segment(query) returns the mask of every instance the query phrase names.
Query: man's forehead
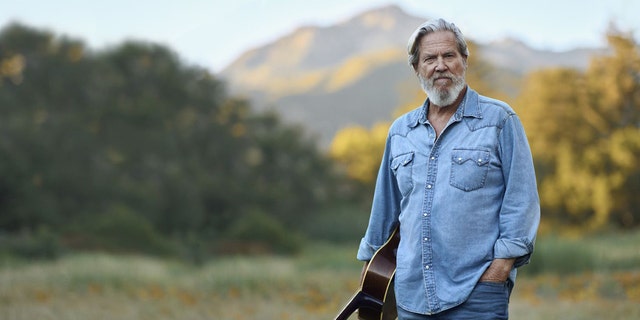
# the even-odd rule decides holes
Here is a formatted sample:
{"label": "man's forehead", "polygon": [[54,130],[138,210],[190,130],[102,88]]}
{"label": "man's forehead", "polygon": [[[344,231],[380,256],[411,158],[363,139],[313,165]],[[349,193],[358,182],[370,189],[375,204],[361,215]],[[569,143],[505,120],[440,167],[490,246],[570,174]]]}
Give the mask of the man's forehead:
{"label": "man's forehead", "polygon": [[433,52],[441,52],[456,51],[457,45],[456,41],[455,36],[452,32],[444,31],[440,31],[432,33],[426,35],[420,39],[420,48],[422,53]]}

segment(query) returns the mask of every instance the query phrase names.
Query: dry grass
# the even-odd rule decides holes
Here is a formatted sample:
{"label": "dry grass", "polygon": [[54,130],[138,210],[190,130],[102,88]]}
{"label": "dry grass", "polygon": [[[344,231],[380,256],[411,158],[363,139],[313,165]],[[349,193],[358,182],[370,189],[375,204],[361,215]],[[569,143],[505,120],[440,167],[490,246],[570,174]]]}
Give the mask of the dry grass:
{"label": "dry grass", "polygon": [[[135,256],[115,256],[96,254],[82,254],[67,256],[57,261],[22,264],[11,263],[0,266],[0,319],[16,320],[27,319],[185,319],[217,319],[221,320],[260,319],[331,319],[351,296],[357,285],[360,263],[353,260],[354,248],[318,246],[298,257],[229,257],[213,261],[200,267],[186,265],[179,262]],[[519,278],[511,303],[511,319],[640,319],[640,265],[637,269],[569,275],[544,274]]]}

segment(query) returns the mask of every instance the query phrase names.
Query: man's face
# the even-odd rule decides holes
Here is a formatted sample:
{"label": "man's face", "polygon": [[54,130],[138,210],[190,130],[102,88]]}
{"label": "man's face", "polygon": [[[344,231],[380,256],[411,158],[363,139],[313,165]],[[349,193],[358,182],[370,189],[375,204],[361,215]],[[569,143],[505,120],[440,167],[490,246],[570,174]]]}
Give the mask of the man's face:
{"label": "man's face", "polygon": [[439,31],[425,35],[421,38],[419,46],[419,59],[416,71],[422,87],[429,97],[430,101],[437,106],[444,107],[453,104],[458,97],[460,93],[465,87],[466,57],[462,56],[458,51],[455,36],[452,32],[446,31]]}

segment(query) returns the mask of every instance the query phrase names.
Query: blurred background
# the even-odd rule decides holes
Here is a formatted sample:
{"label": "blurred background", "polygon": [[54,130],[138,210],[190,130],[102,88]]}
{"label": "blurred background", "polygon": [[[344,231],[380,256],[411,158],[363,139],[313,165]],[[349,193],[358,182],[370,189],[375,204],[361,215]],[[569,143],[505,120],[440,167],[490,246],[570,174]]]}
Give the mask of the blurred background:
{"label": "blurred background", "polygon": [[635,319],[640,317],[640,95],[639,1],[540,1],[516,5],[507,1],[269,1],[265,0],[215,1],[2,1],[0,12],[0,319],[67,319],[71,318],[142,319],[326,319],[336,314],[358,285],[360,263],[354,260],[357,246],[367,224],[375,177],[381,158],[388,127],[395,117],[422,104],[425,98],[406,59],[406,42],[415,28],[429,18],[443,17],[457,24],[466,35],[471,51],[467,81],[479,93],[507,101],[519,113],[527,132],[535,161],[543,217],[533,263],[523,267],[511,306],[514,319]]}

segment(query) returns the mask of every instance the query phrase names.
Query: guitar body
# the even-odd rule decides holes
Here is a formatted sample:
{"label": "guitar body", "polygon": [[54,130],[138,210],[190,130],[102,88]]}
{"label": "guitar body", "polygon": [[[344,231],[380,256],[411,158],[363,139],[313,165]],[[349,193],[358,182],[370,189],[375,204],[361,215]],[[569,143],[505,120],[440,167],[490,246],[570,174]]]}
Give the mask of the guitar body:
{"label": "guitar body", "polygon": [[395,297],[393,289],[393,279],[396,267],[396,250],[399,244],[399,230],[397,227],[384,245],[376,251],[369,263],[364,273],[363,279],[360,287],[356,293],[335,319],[336,320],[345,320],[358,309],[358,318],[364,320],[388,320],[395,319],[397,316]]}

